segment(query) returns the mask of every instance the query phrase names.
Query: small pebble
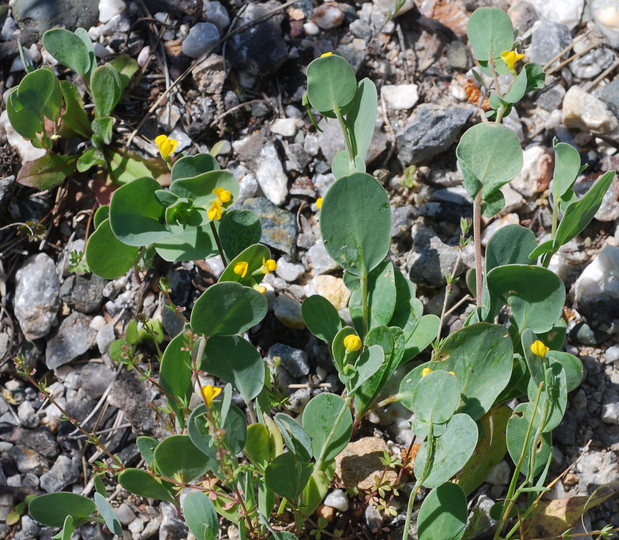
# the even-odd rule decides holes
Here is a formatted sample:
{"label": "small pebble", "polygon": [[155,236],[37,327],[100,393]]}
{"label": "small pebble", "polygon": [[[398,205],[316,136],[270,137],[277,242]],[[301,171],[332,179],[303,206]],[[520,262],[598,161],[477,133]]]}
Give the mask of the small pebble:
{"label": "small pebble", "polygon": [[347,497],[342,489],[335,489],[328,494],[324,501],[325,505],[333,507],[342,512],[346,512],[349,507],[349,502]]}
{"label": "small pebble", "polygon": [[220,32],[216,25],[209,22],[201,22],[192,27],[188,35],[182,42],[182,52],[192,58],[199,58],[210,49],[216,45],[220,39]]}

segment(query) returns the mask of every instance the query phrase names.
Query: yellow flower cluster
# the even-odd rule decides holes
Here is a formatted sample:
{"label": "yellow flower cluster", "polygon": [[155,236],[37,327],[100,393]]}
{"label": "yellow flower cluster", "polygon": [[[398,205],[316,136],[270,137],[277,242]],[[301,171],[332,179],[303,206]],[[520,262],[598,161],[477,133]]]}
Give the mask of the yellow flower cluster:
{"label": "yellow flower cluster", "polygon": [[230,191],[226,190],[222,187],[217,187],[212,191],[217,197],[213,202],[207,213],[208,218],[212,221],[218,221],[222,219],[223,213],[223,205],[229,204],[232,200],[232,195]]}

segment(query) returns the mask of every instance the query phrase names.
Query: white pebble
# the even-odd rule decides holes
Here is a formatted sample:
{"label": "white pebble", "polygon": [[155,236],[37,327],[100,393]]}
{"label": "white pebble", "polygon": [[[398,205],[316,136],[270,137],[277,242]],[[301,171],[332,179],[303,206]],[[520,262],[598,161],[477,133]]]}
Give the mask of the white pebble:
{"label": "white pebble", "polygon": [[335,508],[342,512],[346,512],[349,507],[349,502],[343,490],[339,489],[335,489],[327,495],[324,501],[325,505]]}

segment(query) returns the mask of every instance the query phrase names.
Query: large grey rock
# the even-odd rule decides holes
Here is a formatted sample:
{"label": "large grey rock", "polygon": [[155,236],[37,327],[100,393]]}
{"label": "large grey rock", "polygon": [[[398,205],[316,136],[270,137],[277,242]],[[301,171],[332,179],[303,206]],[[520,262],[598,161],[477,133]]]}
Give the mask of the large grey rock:
{"label": "large grey rock", "polygon": [[84,366],[80,374],[79,380],[79,384],[84,392],[92,399],[97,399],[102,396],[114,379],[114,371],[103,363],[95,362],[90,362]]}
{"label": "large grey rock", "polygon": [[[447,245],[429,228],[422,226],[413,228],[414,250],[411,255],[412,265],[410,271],[410,279],[417,284],[433,287],[439,287],[445,285],[446,281],[446,274],[453,272],[454,266],[458,255],[458,251],[457,247]],[[464,270],[464,265],[459,265],[459,274]]]}
{"label": "large grey rock", "polygon": [[42,488],[49,493],[61,491],[65,487],[72,484],[78,480],[80,473],[78,460],[73,460],[64,455],[60,455],[57,459],[51,469],[40,477],[40,484]]}
{"label": "large grey rock", "polygon": [[[283,21],[283,15],[276,13],[275,15],[233,36],[228,42],[227,57],[235,68],[249,73],[256,76],[263,76],[271,74],[278,70],[288,57],[288,48],[283,38],[281,25]],[[279,7],[280,3],[272,0],[263,4],[249,3],[238,22],[239,27],[252,22]]]}
{"label": "large grey rock", "polygon": [[580,458],[579,462],[576,465],[576,471],[579,477],[579,486],[583,492],[590,493],[598,487],[602,485],[610,484],[619,480],[619,471],[617,468],[617,457],[615,453],[611,451],[596,451],[592,450]]}
{"label": "large grey rock", "polygon": [[244,201],[243,208],[253,211],[260,221],[262,228],[262,233],[261,242],[273,248],[284,252],[289,255],[294,255],[296,247],[297,229],[295,216],[291,213],[278,207],[266,198],[251,198]]}
{"label": "large grey rock", "polygon": [[397,143],[400,160],[404,166],[426,162],[438,154],[448,149],[457,139],[461,131],[475,110],[471,107],[462,108],[458,107],[443,107],[431,104],[423,104],[417,107],[404,128],[397,136]]}
{"label": "large grey rock", "polygon": [[310,368],[308,361],[307,354],[302,350],[297,349],[281,343],[276,343],[268,350],[267,357],[272,363],[274,359],[279,358],[281,364],[292,377],[296,378],[300,378],[308,375]]}
{"label": "large grey rock", "polygon": [[531,37],[531,45],[529,50],[529,54],[531,61],[543,65],[552,59],[570,44],[572,40],[569,29],[566,25],[559,22],[547,20],[543,20],[533,33]]}
{"label": "large grey rock", "polygon": [[46,336],[56,319],[57,312],[60,306],[60,285],[53,260],[47,255],[42,252],[27,259],[22,267],[17,271],[15,279],[16,283],[14,305],[14,312],[26,339],[32,340]]}
{"label": "large grey rock", "polygon": [[564,24],[571,30],[579,23],[584,8],[585,0],[563,0],[559,3],[546,0],[529,0],[539,13],[546,19]]}
{"label": "large grey rock", "polygon": [[90,274],[86,276],[76,275],[72,275],[67,278],[62,285],[60,291],[62,300],[74,309],[82,313],[92,313],[99,310],[104,301],[103,294],[107,281],[94,274]]}
{"label": "large grey rock", "polygon": [[59,451],[58,445],[54,436],[47,427],[40,427],[35,430],[20,428],[15,431],[11,437],[11,442],[13,442],[18,446],[23,446],[35,451],[39,454],[47,458],[51,459],[58,455]]}
{"label": "large grey rock", "polygon": [[18,23],[22,31],[26,34],[28,41],[39,38],[46,30],[56,27],[64,27],[70,30],[74,30],[78,27],[89,28],[97,25],[99,21],[99,15],[98,10],[99,0],[16,0],[12,9],[13,16]]}
{"label": "large grey rock", "polygon": [[48,471],[48,463],[46,458],[32,449],[22,446],[15,446],[8,451],[8,455],[14,462],[19,472],[23,474],[32,473],[40,475]]}
{"label": "large grey rock", "polygon": [[159,540],[179,540],[187,538],[189,532],[185,521],[179,518],[175,507],[171,503],[163,502],[160,506],[162,513],[162,519],[159,531]]}
{"label": "large grey rock", "polygon": [[74,312],[65,319],[62,322],[56,333],[48,343],[45,354],[45,361],[48,368],[53,369],[70,362],[86,352],[96,344],[97,332],[89,326],[91,317]]}

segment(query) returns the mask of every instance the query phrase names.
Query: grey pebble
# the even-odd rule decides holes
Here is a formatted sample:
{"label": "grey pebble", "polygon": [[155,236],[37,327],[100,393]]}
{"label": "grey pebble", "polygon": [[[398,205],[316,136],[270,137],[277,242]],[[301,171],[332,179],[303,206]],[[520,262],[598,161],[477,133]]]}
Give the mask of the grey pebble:
{"label": "grey pebble", "polygon": [[70,362],[86,352],[95,345],[97,335],[96,331],[89,326],[91,318],[74,311],[63,321],[55,334],[48,343],[45,354],[45,358],[46,366],[50,369],[54,369]]}
{"label": "grey pebble", "polygon": [[50,470],[41,476],[40,481],[41,488],[49,493],[60,491],[65,487],[76,482],[79,478],[80,473],[79,468],[79,460],[74,460],[64,455],[60,455]]}
{"label": "grey pebble", "polygon": [[304,351],[289,346],[281,343],[277,343],[269,348],[267,356],[272,362],[276,357],[280,358],[281,364],[292,377],[296,378],[300,378],[308,375],[310,370],[307,355]]}
{"label": "grey pebble", "polygon": [[187,36],[182,43],[182,52],[192,58],[198,58],[218,43],[220,39],[220,32],[217,26],[210,22],[200,22],[193,26]]}

